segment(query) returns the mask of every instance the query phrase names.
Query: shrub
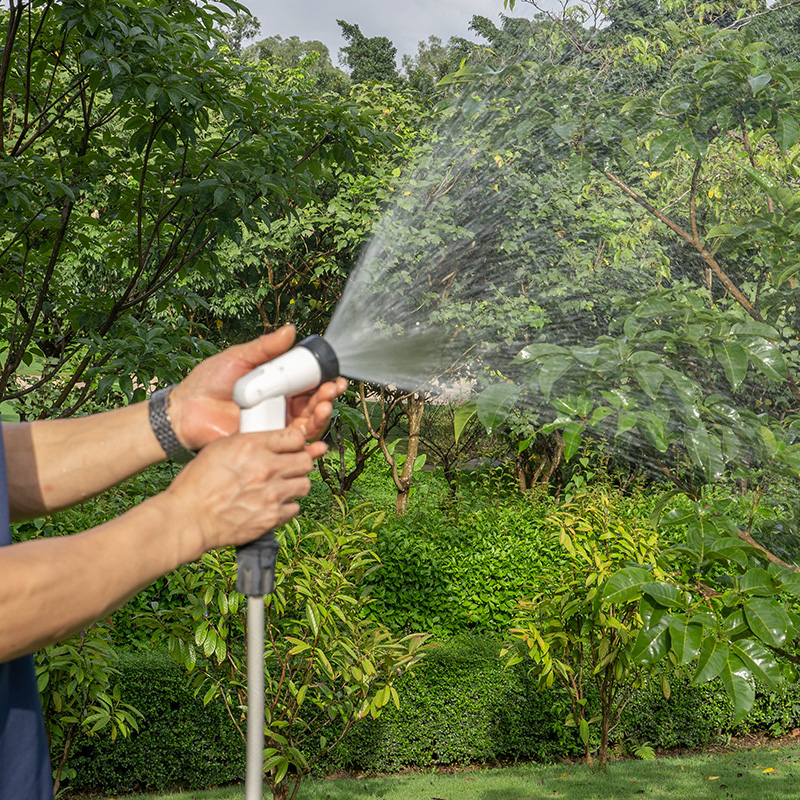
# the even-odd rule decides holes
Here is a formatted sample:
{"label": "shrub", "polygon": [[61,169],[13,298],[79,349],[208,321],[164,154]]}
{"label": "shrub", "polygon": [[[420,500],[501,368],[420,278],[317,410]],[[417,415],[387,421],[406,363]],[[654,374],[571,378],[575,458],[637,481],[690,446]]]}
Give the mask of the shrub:
{"label": "shrub", "polygon": [[545,522],[553,501],[545,495],[520,496],[514,502],[462,510],[457,521],[445,517],[438,511],[413,511],[405,517],[389,519],[378,533],[378,553],[383,564],[371,580],[371,595],[375,601],[372,611],[395,631],[424,630],[445,638],[468,632],[503,635],[509,626],[518,600],[536,591],[543,577],[554,572],[563,557],[545,530]]}
{"label": "shrub", "polygon": [[380,719],[362,719],[325,765],[329,769],[358,769],[368,771],[389,771],[408,766],[426,767],[430,766],[524,760],[550,761],[580,752],[580,742],[575,732],[563,726],[568,701],[555,693],[539,693],[523,669],[505,670],[498,658],[499,643],[487,637],[463,636],[454,639],[430,653],[411,675],[404,675],[397,682],[401,708],[387,707]]}
{"label": "shrub", "polygon": [[128,739],[80,736],[69,763],[76,773],[69,783],[69,789],[114,792],[129,790],[163,790],[169,787],[204,788],[242,779],[245,769],[245,748],[242,740],[223,708],[214,704],[206,706],[187,687],[184,671],[164,652],[153,651],[124,654],[119,658],[117,679],[123,697],[143,714],[138,731]]}
{"label": "shrub", "polygon": [[697,748],[724,741],[729,737],[733,729],[733,707],[723,688],[719,679],[700,685],[691,684],[688,676],[673,673],[669,678],[670,689],[669,698],[664,697],[660,680],[651,680],[651,691],[641,690],[635,693],[627,707],[614,737],[616,741],[626,739],[639,744],[648,744],[656,748]]}

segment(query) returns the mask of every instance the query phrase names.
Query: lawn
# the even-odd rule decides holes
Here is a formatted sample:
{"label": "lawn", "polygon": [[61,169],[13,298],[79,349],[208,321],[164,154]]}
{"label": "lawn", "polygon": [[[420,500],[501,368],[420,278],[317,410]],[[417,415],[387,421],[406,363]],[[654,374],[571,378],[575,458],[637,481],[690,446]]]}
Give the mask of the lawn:
{"label": "lawn", "polygon": [[[448,774],[430,772],[362,778],[308,780],[303,785],[296,800],[476,800],[544,800],[549,797],[564,800],[620,800],[624,798],[658,800],[695,800],[708,797],[741,800],[789,800],[800,797],[800,745],[793,744],[774,748],[723,751],[646,761],[621,761],[610,764],[605,772],[590,769],[582,765],[527,765],[498,769],[464,770]],[[190,792],[156,795],[137,795],[126,800],[242,800],[242,786],[203,792]]]}

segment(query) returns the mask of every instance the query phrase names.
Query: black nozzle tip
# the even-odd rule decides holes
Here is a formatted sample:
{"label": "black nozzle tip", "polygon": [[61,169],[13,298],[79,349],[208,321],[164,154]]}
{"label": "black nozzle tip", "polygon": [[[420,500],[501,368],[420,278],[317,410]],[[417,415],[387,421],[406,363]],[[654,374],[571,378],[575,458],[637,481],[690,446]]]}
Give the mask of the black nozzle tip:
{"label": "black nozzle tip", "polygon": [[318,335],[311,335],[302,340],[298,345],[306,348],[312,352],[319,362],[322,378],[322,382],[333,380],[340,374],[339,362],[335,352],[331,346],[325,339]]}

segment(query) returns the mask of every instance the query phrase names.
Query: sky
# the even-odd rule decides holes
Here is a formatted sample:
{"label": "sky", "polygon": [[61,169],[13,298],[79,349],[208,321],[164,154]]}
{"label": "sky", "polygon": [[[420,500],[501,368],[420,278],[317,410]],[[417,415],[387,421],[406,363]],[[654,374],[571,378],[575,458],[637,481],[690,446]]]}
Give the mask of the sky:
{"label": "sky", "polygon": [[[338,52],[345,44],[336,20],[341,19],[352,24],[358,24],[365,37],[387,36],[397,48],[399,58],[404,54],[416,54],[418,43],[432,35],[438,36],[444,43],[453,35],[473,39],[478,39],[467,27],[473,15],[483,15],[499,25],[504,8],[503,0],[391,0],[379,2],[375,0],[240,0],[261,23],[260,39],[277,34],[285,38],[296,35],[302,40],[319,40],[328,46],[333,64],[338,65]],[[520,0],[516,5],[514,15],[533,16],[533,8]]]}

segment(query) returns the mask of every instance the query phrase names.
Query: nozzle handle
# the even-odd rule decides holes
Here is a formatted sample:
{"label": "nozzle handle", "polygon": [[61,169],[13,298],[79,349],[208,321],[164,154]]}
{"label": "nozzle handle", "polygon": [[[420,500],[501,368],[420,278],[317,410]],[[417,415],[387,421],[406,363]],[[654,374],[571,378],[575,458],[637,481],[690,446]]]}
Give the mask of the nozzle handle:
{"label": "nozzle handle", "polygon": [[247,596],[261,596],[272,593],[275,587],[275,569],[279,544],[272,530],[258,539],[237,549],[237,591]]}

